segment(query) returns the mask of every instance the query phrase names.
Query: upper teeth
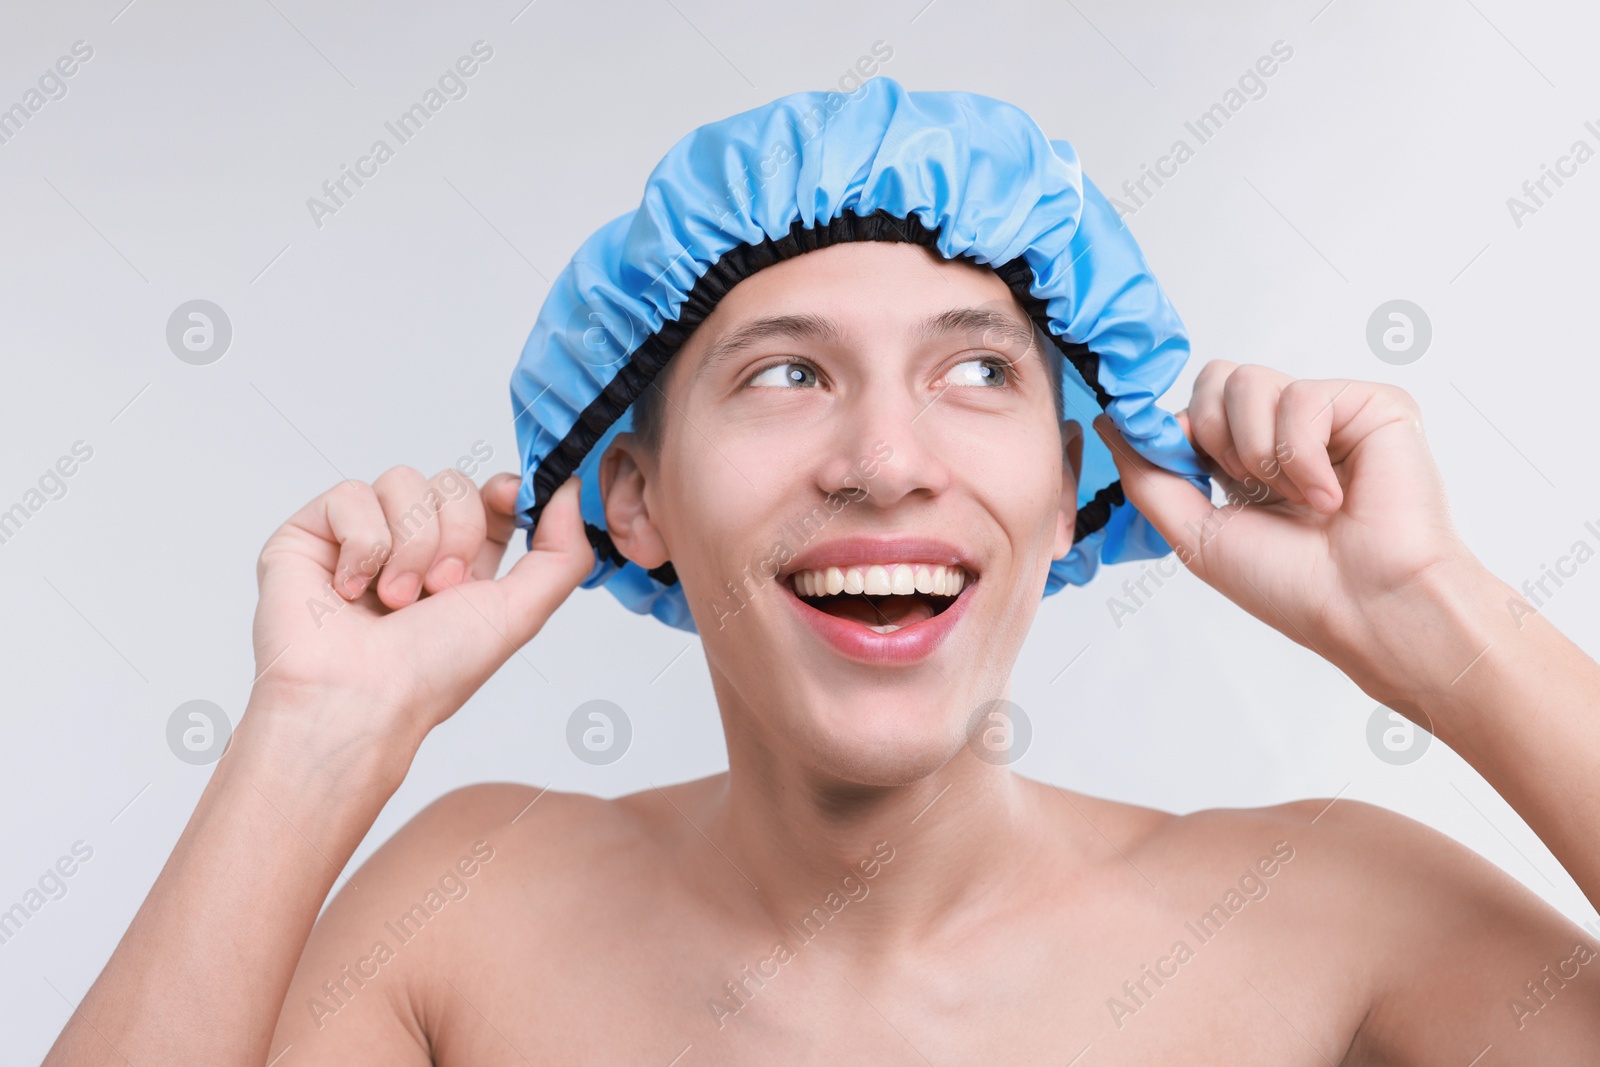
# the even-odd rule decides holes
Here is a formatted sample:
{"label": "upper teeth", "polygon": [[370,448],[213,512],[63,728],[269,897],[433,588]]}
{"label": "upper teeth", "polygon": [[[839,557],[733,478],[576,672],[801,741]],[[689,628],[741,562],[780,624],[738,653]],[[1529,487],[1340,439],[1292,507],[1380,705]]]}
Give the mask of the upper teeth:
{"label": "upper teeth", "polygon": [[795,593],[804,596],[834,595],[841,593],[876,595],[905,595],[913,592],[954,597],[964,586],[967,577],[961,568],[953,566],[902,563],[861,567],[815,569],[796,571],[793,576]]}

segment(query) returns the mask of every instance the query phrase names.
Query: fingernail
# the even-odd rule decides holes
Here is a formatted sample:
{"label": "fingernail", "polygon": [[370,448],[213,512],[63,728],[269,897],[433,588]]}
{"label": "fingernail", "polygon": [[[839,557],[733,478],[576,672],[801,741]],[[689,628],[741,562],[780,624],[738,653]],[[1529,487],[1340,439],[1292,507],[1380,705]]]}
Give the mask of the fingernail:
{"label": "fingernail", "polygon": [[1316,510],[1326,512],[1333,510],[1335,506],[1335,496],[1324,487],[1314,486],[1305,490],[1305,494],[1309,502]]}
{"label": "fingernail", "polygon": [[390,598],[398,601],[402,605],[408,604],[416,599],[421,585],[421,579],[414,573],[406,573],[394,579],[389,586]]}
{"label": "fingernail", "polygon": [[428,575],[428,584],[435,587],[448,587],[458,584],[463,580],[465,573],[465,565],[461,560],[453,558],[445,558],[435,563]]}

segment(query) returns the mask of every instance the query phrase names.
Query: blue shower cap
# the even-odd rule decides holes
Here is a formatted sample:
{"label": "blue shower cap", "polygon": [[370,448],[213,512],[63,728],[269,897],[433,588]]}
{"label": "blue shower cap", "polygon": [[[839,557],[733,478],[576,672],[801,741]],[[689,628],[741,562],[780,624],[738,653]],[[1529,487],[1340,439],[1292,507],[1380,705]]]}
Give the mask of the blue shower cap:
{"label": "blue shower cap", "polygon": [[1100,564],[1161,557],[1171,548],[1124,496],[1109,450],[1088,424],[1101,409],[1109,413],[1131,448],[1210,494],[1210,479],[1175,418],[1155,403],[1180,374],[1190,352],[1186,330],[1118,214],[1084,174],[1071,143],[1049,139],[1022,109],[990,97],[962,91],[909,91],[882,74],[852,92],[799,92],[698,128],[675,144],[648,177],[640,206],[612,220],[586,239],[551,287],[512,375],[511,392],[523,472],[517,507],[529,541],[546,501],[575,472],[584,480],[580,508],[597,560],[583,587],[605,586],[629,608],[693,633],[694,621],[670,563],[649,571],[621,556],[606,532],[597,471],[611,437],[632,427],[632,404],[723,295],[759,268],[820,248],[852,239],[910,242],[996,270],[1034,321],[1063,353],[1063,411],[1086,427],[1074,547],[1051,567],[1044,594],[1090,581]]}

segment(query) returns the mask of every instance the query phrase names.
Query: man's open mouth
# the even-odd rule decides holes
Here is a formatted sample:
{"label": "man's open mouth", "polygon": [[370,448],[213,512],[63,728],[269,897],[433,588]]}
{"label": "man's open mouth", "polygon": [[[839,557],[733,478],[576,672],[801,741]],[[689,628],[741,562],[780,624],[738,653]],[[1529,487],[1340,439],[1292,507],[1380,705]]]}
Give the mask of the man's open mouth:
{"label": "man's open mouth", "polygon": [[855,622],[879,633],[890,633],[933,617],[947,609],[966,586],[975,579],[963,568],[949,565],[900,563],[853,567],[833,567],[795,571],[789,579],[796,596],[810,606],[833,617]]}

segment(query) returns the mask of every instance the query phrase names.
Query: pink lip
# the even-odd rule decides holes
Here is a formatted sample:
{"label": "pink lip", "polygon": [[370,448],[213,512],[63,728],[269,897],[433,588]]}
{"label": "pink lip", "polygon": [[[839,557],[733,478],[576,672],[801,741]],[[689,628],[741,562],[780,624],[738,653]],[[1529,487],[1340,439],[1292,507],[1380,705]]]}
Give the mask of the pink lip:
{"label": "pink lip", "polygon": [[[837,618],[808,605],[795,594],[789,582],[780,580],[778,585],[803,622],[838,653],[851,660],[873,666],[909,665],[928,659],[955,629],[978,582],[970,580],[950,606],[936,616],[883,635],[857,622]],[[852,539],[821,546],[797,559],[789,571],[836,566],[859,566],[877,562],[926,562],[965,566],[969,573],[976,573],[959,551],[944,543],[922,540],[880,540]]]}
{"label": "pink lip", "polygon": [[817,570],[831,566],[844,567],[891,563],[923,563],[961,566],[974,577],[979,571],[967,554],[949,543],[933,539],[906,537],[871,538],[867,537],[849,537],[823,543],[796,557],[781,573],[786,576],[800,570]]}

